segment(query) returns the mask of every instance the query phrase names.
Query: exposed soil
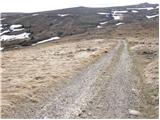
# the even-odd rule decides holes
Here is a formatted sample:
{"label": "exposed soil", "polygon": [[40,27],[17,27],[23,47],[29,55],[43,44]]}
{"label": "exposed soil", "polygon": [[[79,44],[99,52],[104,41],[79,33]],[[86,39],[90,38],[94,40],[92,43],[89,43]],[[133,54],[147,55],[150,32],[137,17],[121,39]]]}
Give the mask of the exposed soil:
{"label": "exposed soil", "polygon": [[[2,96],[2,118],[158,118],[158,80],[157,61],[158,57],[157,50],[158,52],[156,38],[149,39],[148,42],[136,42],[136,38],[127,38],[125,39],[120,37],[116,39],[102,39],[84,40],[72,42],[51,42],[30,47],[2,52]],[[147,47],[148,45],[152,47]]]}
{"label": "exposed soil", "polygon": [[[39,104],[39,102],[46,99],[48,93],[45,92],[52,91],[58,91],[55,89],[59,89],[62,83],[68,84],[70,78],[78,73],[88,65],[93,63],[113,47],[114,47],[116,42],[109,42],[103,39],[95,39],[95,40],[79,42],[57,44],[53,43],[54,46],[50,45],[52,43],[47,43],[45,44],[17,50],[3,52],[2,55],[2,94],[2,117],[24,117],[20,113],[21,109],[25,109],[26,106],[30,105]],[[31,114],[27,113],[26,118]],[[51,86],[53,89],[51,90]]]}
{"label": "exposed soil", "polygon": [[136,118],[141,116],[134,116],[129,113],[129,109],[138,109],[139,98],[136,96],[140,96],[134,92],[139,90],[136,87],[134,82],[138,82],[136,81],[139,80],[132,70],[132,62],[128,52],[127,44],[125,41],[121,41],[113,50],[101,59],[94,64],[88,67],[87,69],[74,79],[74,82],[70,84],[59,92],[58,95],[51,99],[51,102],[44,106],[42,110],[38,111],[37,118]]}
{"label": "exposed soil", "polygon": [[[111,8],[88,8],[80,7],[54,11],[40,12],[39,15],[33,17],[32,14],[13,13],[3,13],[2,17],[6,17],[6,19],[2,21],[3,25],[22,24],[27,31],[32,33],[32,41],[24,45],[20,46],[6,47],[1,53],[1,82],[2,86],[1,93],[1,117],[4,118],[158,118],[159,110],[159,74],[158,70],[159,58],[159,30],[158,26],[159,22],[159,17],[149,19],[145,16],[158,14],[159,10],[154,8],[158,5],[145,3],[137,6],[137,7],[146,7],[153,6],[154,10],[141,10],[137,13],[133,13],[130,11],[124,15],[123,21],[112,20],[100,28],[96,28],[100,23],[106,21],[106,16],[97,15],[97,12],[108,12],[111,10],[127,10],[127,6]],[[60,34],[60,39],[42,44],[33,45],[33,43],[50,38],[50,37],[57,36]],[[58,12],[62,14],[67,11],[71,15],[64,18],[57,16]],[[118,22],[123,22],[124,24],[117,26]],[[13,33],[5,33],[9,35]]]}

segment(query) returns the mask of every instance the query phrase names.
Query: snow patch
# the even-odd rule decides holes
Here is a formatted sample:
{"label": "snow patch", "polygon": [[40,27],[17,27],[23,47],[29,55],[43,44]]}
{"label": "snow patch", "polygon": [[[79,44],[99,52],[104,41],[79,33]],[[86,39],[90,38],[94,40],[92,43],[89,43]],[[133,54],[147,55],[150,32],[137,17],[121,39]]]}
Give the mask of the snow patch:
{"label": "snow patch", "polygon": [[147,7],[143,8],[126,8],[129,10],[151,10],[155,8],[152,7]]}
{"label": "snow patch", "polygon": [[123,24],[125,23],[117,23],[116,25],[118,26]]}
{"label": "snow patch", "polygon": [[101,22],[100,25],[104,25],[108,23],[108,21],[104,22]]}
{"label": "snow patch", "polygon": [[58,14],[58,16],[63,17],[70,15],[68,14]]}
{"label": "snow patch", "polygon": [[0,18],[0,21],[7,19],[5,18]]}
{"label": "snow patch", "polygon": [[112,15],[115,21],[116,20],[123,20],[123,14],[121,13],[125,13],[129,11],[113,11]]}
{"label": "snow patch", "polygon": [[97,28],[104,28],[102,26],[98,25]]}
{"label": "snow patch", "polygon": [[21,31],[25,29],[23,28],[19,29],[15,29],[12,31]]}
{"label": "snow patch", "polygon": [[10,26],[10,30],[15,31],[21,31],[25,29],[21,27],[23,26],[19,24],[15,25],[12,25]]}
{"label": "snow patch", "polygon": [[155,7],[157,8],[155,9],[159,9],[159,5]]}
{"label": "snow patch", "polygon": [[129,11],[113,11],[114,14],[120,14],[127,13]]}
{"label": "snow patch", "polygon": [[40,44],[51,41],[60,39],[60,37],[53,37],[42,41],[40,41],[34,44],[32,44],[32,46],[35,45]]}
{"label": "snow patch", "polygon": [[149,19],[159,16],[159,14],[155,15],[149,16],[145,16]]}
{"label": "snow patch", "polygon": [[133,13],[137,13],[139,11],[133,10],[132,11]]}
{"label": "snow patch", "polygon": [[96,14],[103,15],[107,15],[109,13],[104,13],[100,12]]}
{"label": "snow patch", "polygon": [[19,24],[16,25],[11,25],[10,28],[12,30],[19,28],[21,28],[23,26]]}
{"label": "snow patch", "polygon": [[0,51],[1,51],[5,48],[2,47],[0,47]]}
{"label": "snow patch", "polygon": [[11,31],[7,30],[6,30],[2,32],[1,31],[0,35],[2,35]]}
{"label": "snow patch", "polygon": [[105,15],[106,17],[110,17],[108,16],[112,13],[104,13],[100,12],[96,14],[101,15]]}
{"label": "snow patch", "polygon": [[0,41],[10,41],[18,39],[24,39],[29,38],[30,33],[21,33],[23,34],[15,35],[2,35],[0,39]]}
{"label": "snow patch", "polygon": [[32,16],[36,16],[40,14],[38,14],[32,14]]}
{"label": "snow patch", "polygon": [[123,19],[123,15],[121,14],[116,14],[114,15],[113,16],[114,20],[122,20]]}
{"label": "snow patch", "polygon": [[148,7],[147,10],[151,10],[155,8],[152,7]]}

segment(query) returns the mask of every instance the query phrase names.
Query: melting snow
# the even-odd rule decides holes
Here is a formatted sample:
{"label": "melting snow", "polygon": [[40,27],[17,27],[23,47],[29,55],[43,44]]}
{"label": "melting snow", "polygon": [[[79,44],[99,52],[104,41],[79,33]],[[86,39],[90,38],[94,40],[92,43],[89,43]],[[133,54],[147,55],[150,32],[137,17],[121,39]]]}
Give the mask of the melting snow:
{"label": "melting snow", "polygon": [[102,28],[102,26],[98,25],[97,28]]}
{"label": "melting snow", "polygon": [[107,21],[105,22],[101,22],[100,25],[103,25],[109,23]]}
{"label": "melting snow", "polygon": [[147,10],[151,10],[155,8],[152,7],[148,7]]}
{"label": "melting snow", "polygon": [[123,14],[121,13],[127,13],[129,11],[113,11],[114,14],[121,14],[119,13]]}
{"label": "melting snow", "polygon": [[144,8],[126,8],[129,10],[151,10],[155,8],[152,7],[148,7]]}
{"label": "melting snow", "polygon": [[133,13],[137,13],[139,11],[133,10],[132,11]]}
{"label": "melting snow", "polygon": [[104,16],[109,17],[110,13],[102,13],[100,12],[96,14],[101,15],[106,15]]}
{"label": "melting snow", "polygon": [[19,24],[15,25],[11,25],[10,27],[10,30],[15,31],[20,31],[25,29],[21,27],[23,26]]}
{"label": "melting snow", "polygon": [[32,16],[36,16],[40,14],[38,14],[32,14]]}
{"label": "melting snow", "polygon": [[63,17],[70,15],[68,14],[58,14],[58,16]]}
{"label": "melting snow", "polygon": [[116,20],[122,20],[123,18],[123,14],[121,13],[125,13],[129,11],[113,11],[112,15],[115,21]]}
{"label": "melting snow", "polygon": [[96,14],[103,15],[107,15],[109,13],[104,13],[100,12]]}
{"label": "melting snow", "polygon": [[5,48],[2,47],[0,47],[0,51],[1,51]]}
{"label": "melting snow", "polygon": [[9,41],[18,39],[22,39],[29,38],[30,33],[21,33],[23,34],[15,35],[2,35],[0,39],[0,41]]}
{"label": "melting snow", "polygon": [[123,23],[117,23],[116,25],[118,26],[119,25],[125,24]]}
{"label": "melting snow", "polygon": [[2,35],[11,31],[7,30],[2,32],[1,31],[0,35]]}
{"label": "melting snow", "polygon": [[16,25],[11,25],[10,28],[12,30],[19,28],[21,28],[23,26],[19,24]]}
{"label": "melting snow", "polygon": [[25,29],[23,28],[19,29],[15,29],[12,31],[21,31]]}
{"label": "melting snow", "polygon": [[159,14],[155,15],[149,16],[145,16],[149,19],[152,18],[159,16]]}
{"label": "melting snow", "polygon": [[0,18],[0,22],[1,21],[7,18]]}
{"label": "melting snow", "polygon": [[113,15],[114,20],[122,20],[123,16],[124,15],[119,14],[117,15]]}
{"label": "melting snow", "polygon": [[60,37],[54,37],[41,41],[37,42],[37,43],[31,45],[35,45],[47,42],[55,40],[60,39]]}

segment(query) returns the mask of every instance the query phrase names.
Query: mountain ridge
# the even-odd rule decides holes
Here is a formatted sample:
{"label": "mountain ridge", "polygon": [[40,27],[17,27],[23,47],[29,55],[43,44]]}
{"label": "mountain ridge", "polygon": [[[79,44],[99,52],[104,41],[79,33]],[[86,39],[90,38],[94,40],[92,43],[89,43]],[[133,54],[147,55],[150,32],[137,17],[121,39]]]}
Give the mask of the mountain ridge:
{"label": "mountain ridge", "polygon": [[[94,29],[101,28],[101,24],[108,22],[108,24],[104,24],[103,26],[106,30],[110,27],[107,26],[113,27],[120,22],[125,23],[134,23],[145,22],[152,20],[147,18],[147,16],[151,16],[159,14],[158,8],[158,4],[154,4],[142,3],[143,4],[124,6],[116,7],[96,8],[82,7],[78,7],[56,10],[48,11],[32,13],[2,13],[1,28],[1,35],[17,35],[25,32],[30,33],[29,40],[19,40],[15,40],[14,39],[15,43],[11,40],[6,41],[5,39],[1,40],[1,43],[2,47],[13,47],[18,45],[23,46],[30,45],[43,40],[48,39],[52,37],[62,37],[71,36],[84,33]],[[23,31],[17,30],[14,31],[9,28],[12,25],[16,25],[18,24],[22,25]],[[123,16],[123,20],[121,19]]]}

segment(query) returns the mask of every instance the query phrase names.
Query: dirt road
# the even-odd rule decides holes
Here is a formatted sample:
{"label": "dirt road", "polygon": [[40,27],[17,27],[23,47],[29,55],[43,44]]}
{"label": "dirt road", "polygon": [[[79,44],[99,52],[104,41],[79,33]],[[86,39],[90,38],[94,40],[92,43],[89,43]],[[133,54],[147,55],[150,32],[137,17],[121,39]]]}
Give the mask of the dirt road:
{"label": "dirt road", "polygon": [[135,83],[139,78],[134,74],[132,61],[129,54],[126,42],[122,40],[113,50],[101,59],[87,68],[86,70],[81,72],[79,75],[74,78],[70,84],[58,92],[56,96],[50,96],[48,100],[48,104],[44,105],[41,110],[37,111],[34,117],[37,118],[132,118],[139,117],[140,113],[136,114],[129,112],[135,110],[138,104],[138,94],[136,93],[137,89]]}

